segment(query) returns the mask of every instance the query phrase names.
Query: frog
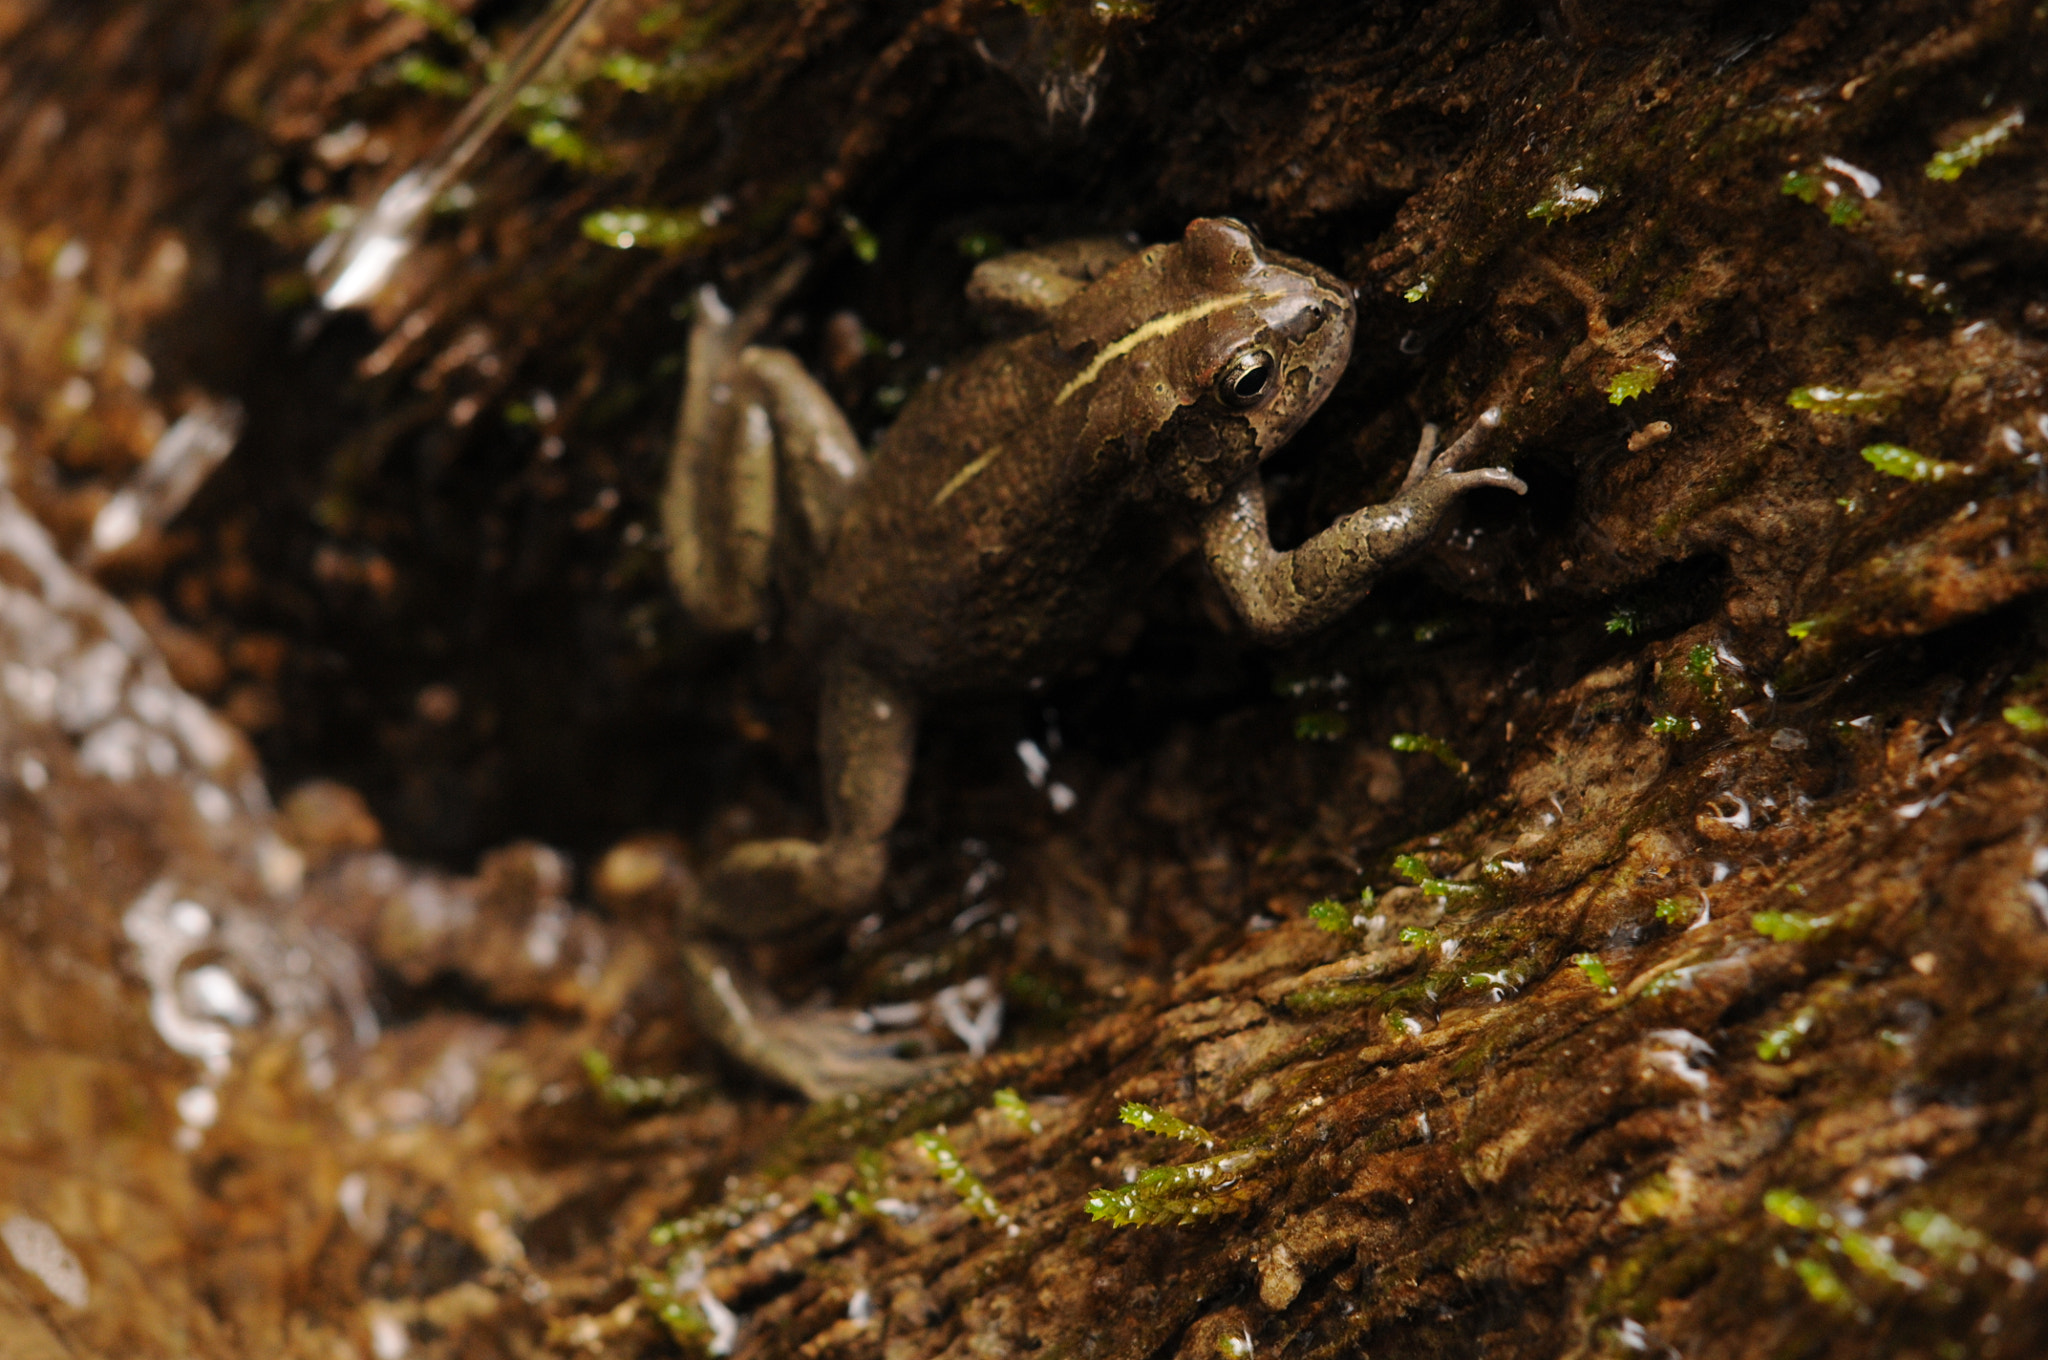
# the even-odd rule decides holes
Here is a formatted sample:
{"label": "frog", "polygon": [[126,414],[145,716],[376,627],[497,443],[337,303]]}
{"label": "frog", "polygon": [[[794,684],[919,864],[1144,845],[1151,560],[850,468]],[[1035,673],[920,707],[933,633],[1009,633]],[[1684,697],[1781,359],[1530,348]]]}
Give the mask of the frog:
{"label": "frog", "polygon": [[1508,466],[1478,463],[1502,417],[1490,407],[1448,444],[1428,424],[1392,500],[1354,510],[1287,551],[1273,546],[1260,470],[1326,400],[1351,359],[1358,313],[1353,285],[1318,266],[1273,249],[1237,218],[1202,217],[1173,241],[1139,247],[1120,237],[1062,242],[981,262],[967,284],[970,302],[1009,321],[1008,333],[928,380],[868,450],[822,385],[789,350],[757,343],[792,275],[736,313],[703,287],[688,341],[684,392],[660,507],[670,577],[688,615],[709,631],[761,632],[778,616],[816,652],[824,835],[741,841],[703,872],[678,910],[686,989],[700,1025],[735,1060],[816,1100],[914,1082],[941,1058],[903,1055],[845,1011],[784,1009],[743,961],[744,945],[834,931],[870,911],[888,871],[888,838],[905,807],[921,709],[966,693],[1018,690],[1075,666],[1140,593],[1193,550],[1256,644],[1283,644],[1336,623],[1389,570],[1419,555],[1463,496],[1482,488],[1527,491]]}

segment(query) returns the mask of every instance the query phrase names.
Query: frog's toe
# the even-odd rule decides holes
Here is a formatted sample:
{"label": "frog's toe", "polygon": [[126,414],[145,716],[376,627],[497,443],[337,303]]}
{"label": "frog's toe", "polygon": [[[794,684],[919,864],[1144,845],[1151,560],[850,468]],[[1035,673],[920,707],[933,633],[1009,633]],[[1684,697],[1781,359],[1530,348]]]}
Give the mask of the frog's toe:
{"label": "frog's toe", "polygon": [[813,1099],[819,1101],[904,1088],[937,1073],[958,1059],[919,1051],[921,1045],[901,1034],[881,1034],[862,1024],[865,1013],[841,1010],[810,1010],[764,1019],[761,1026],[765,1047],[758,1066]]}
{"label": "frog's toe", "polygon": [[693,1014],[710,1039],[737,1061],[817,1101],[908,1086],[944,1067],[951,1059],[929,1055],[924,1038],[916,1033],[878,1034],[870,1016],[863,1012],[818,1007],[787,1011],[730,950],[706,940],[684,940],[680,950]]}
{"label": "frog's toe", "polygon": [[1438,484],[1453,494],[1458,494],[1481,487],[1496,487],[1509,490],[1519,495],[1526,494],[1527,485],[1511,471],[1503,467],[1487,467],[1448,474],[1440,479]]}
{"label": "frog's toe", "polygon": [[1502,423],[1503,415],[1500,407],[1494,406],[1483,411],[1461,435],[1432,460],[1431,474],[1438,476],[1460,470],[1482,452]]}

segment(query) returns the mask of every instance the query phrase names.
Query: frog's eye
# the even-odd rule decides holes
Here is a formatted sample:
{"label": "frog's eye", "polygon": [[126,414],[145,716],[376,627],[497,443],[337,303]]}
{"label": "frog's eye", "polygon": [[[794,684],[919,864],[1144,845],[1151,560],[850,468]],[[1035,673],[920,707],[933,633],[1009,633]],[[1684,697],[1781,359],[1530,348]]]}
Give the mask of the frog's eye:
{"label": "frog's eye", "polygon": [[1252,348],[1240,352],[1226,363],[1216,379],[1215,389],[1218,399],[1226,406],[1240,410],[1248,409],[1261,403],[1272,391],[1277,364],[1272,355],[1263,349]]}

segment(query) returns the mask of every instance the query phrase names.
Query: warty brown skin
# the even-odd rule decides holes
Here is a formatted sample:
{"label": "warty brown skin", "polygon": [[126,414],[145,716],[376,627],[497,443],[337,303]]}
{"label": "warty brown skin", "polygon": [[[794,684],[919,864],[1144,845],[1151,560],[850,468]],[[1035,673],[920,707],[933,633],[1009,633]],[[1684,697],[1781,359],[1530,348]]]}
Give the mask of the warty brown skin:
{"label": "warty brown skin", "polygon": [[1382,569],[1421,547],[1459,495],[1481,484],[1523,489],[1504,468],[1463,469],[1495,413],[1440,455],[1430,429],[1396,501],[1356,512],[1287,554],[1271,546],[1257,468],[1321,405],[1349,360],[1355,316],[1351,287],[1312,265],[1269,251],[1232,219],[1197,219],[1176,244],[1151,246],[1112,263],[1118,249],[1050,251],[982,266],[970,291],[1040,319],[1038,328],[959,363],[917,395],[867,459],[824,394],[785,353],[743,346],[764,309],[736,321],[710,296],[691,343],[692,366],[664,510],[673,573],[687,606],[712,625],[750,627],[763,617],[771,581],[795,575],[772,552],[779,525],[810,564],[806,608],[825,643],[819,741],[828,821],[824,839],[745,842],[727,855],[684,911],[700,1021],[748,1063],[817,1097],[909,1079],[919,1070],[818,1016],[784,1016],[712,937],[769,938],[866,909],[886,870],[885,838],[900,813],[911,770],[919,700],[953,691],[1010,687],[1068,666],[1192,540],[1255,636],[1278,641],[1326,624],[1356,603]]}
{"label": "warty brown skin", "polygon": [[[928,695],[966,688],[1004,688],[1073,663],[1118,611],[1193,540],[1200,516],[1287,440],[1319,403],[1348,360],[1353,313],[1350,287],[1310,265],[1264,251],[1237,224],[1200,223],[1180,246],[1151,248],[1129,258],[1056,311],[1045,329],[991,346],[928,385],[883,438],[813,589],[813,599],[867,663]],[[1212,391],[1218,369],[1247,346],[1269,350],[1279,366],[1273,398],[1250,410],[1229,407]],[[1112,359],[1061,400],[1097,356],[1142,324],[1179,315],[1189,318]],[[1205,312],[1218,299],[1243,299]]]}

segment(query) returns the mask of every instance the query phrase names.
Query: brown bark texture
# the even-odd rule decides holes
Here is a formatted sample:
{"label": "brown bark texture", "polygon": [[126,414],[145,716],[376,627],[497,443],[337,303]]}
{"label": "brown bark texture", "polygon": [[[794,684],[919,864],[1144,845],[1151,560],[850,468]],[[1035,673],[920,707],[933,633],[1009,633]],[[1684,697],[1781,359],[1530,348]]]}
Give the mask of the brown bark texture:
{"label": "brown bark texture", "polygon": [[[611,0],[448,185],[389,280],[357,310],[321,311],[307,255],[435,147],[545,7],[511,0],[0,0],[0,1331],[0,1357],[628,1357],[2028,1357],[2048,1352],[2048,350],[2048,8],[2029,0],[1815,0],[1806,4],[1300,0]],[[881,913],[837,938],[755,951],[791,1004],[1006,1003],[1003,1040],[916,1091],[808,1110],[723,1063],[689,1029],[669,921],[684,871],[748,836],[816,833],[812,658],[796,638],[707,639],[673,605],[653,524],[693,288],[744,298],[800,254],[812,263],[776,326],[869,435],[977,331],[959,286],[991,250],[1113,230],[1159,239],[1221,212],[1357,284],[1361,332],[1351,374],[1267,478],[1276,529],[1297,539],[1397,486],[1418,430],[1496,406],[1526,498],[1476,495],[1424,560],[1311,644],[1261,653],[1192,567],[1157,585],[1078,675],[931,713]],[[104,551],[94,527],[179,429],[238,429],[235,451],[180,514]]]}

